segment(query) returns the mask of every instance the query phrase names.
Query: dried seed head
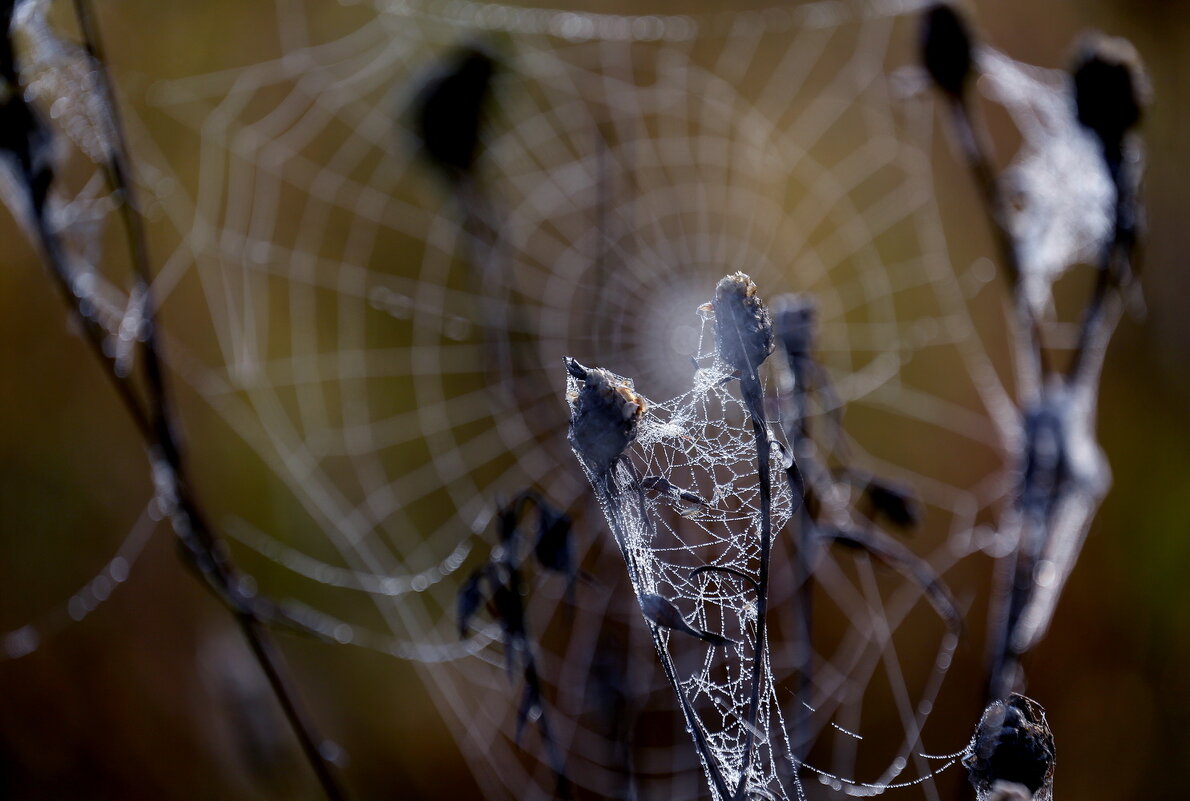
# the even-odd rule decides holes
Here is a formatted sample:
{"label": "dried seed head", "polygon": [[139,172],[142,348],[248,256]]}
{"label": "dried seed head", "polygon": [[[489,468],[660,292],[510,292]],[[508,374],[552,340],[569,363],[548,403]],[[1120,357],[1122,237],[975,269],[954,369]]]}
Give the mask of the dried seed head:
{"label": "dried seed head", "polygon": [[1037,798],[1051,797],[1055,754],[1054,741],[1042,707],[1027,697],[1013,693],[1007,701],[995,701],[986,708],[977,728],[971,751],[963,760],[979,799],[990,798],[995,784],[1005,782],[1023,785]]}
{"label": "dried seed head", "polygon": [[1151,99],[1151,89],[1147,75],[1134,46],[1126,40],[1095,32],[1083,35],[1071,70],[1078,118],[1080,123],[1097,135],[1109,151],[1118,150],[1126,133],[1140,121],[1144,108]]}
{"label": "dried seed head", "polygon": [[972,70],[972,40],[965,21],[950,3],[942,2],[933,5],[923,14],[920,38],[921,58],[924,66],[939,89],[956,99],[962,96]]}
{"label": "dried seed head", "polygon": [[738,272],[721,279],[716,288],[713,304],[716,324],[716,337],[719,354],[728,365],[742,374],[752,374],[774,349],[772,320],[767,309],[757,294],[757,287],[747,274]]}
{"label": "dried seed head", "polygon": [[447,56],[437,74],[429,78],[414,100],[414,127],[424,155],[449,180],[457,180],[472,173],[481,154],[482,140],[492,94],[494,78],[499,71],[499,61],[483,43],[472,43],[460,47]]}
{"label": "dried seed head", "polygon": [[574,551],[571,520],[568,515],[544,503],[538,503],[538,531],[534,546],[534,553],[540,565],[548,570],[569,575],[574,572]]}
{"label": "dried seed head", "polygon": [[911,489],[886,480],[870,478],[863,491],[875,514],[882,516],[895,526],[902,529],[912,528],[919,525],[923,516],[921,505]]}
{"label": "dried seed head", "polygon": [[565,362],[568,373],[580,382],[577,393],[571,400],[571,417],[569,439],[573,448],[597,475],[606,474],[635,439],[639,421],[647,407],[645,400],[635,392],[631,381],[601,368],[588,368],[566,356]]}
{"label": "dried seed head", "polygon": [[812,296],[801,294],[789,294],[780,296],[773,301],[773,318],[776,335],[786,353],[792,357],[808,357],[812,353],[816,322],[816,305]]}
{"label": "dried seed head", "polygon": [[457,625],[460,638],[464,638],[469,634],[471,621],[486,601],[486,596],[483,585],[484,580],[490,581],[489,574],[490,565],[486,563],[480,567],[474,570],[460,589],[457,596]]}

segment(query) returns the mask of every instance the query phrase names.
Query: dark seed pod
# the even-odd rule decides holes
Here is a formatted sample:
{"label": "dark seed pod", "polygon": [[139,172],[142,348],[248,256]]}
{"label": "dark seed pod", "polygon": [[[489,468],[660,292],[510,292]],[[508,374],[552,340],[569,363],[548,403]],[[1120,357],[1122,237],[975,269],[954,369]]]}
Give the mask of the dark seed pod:
{"label": "dark seed pod", "polygon": [[787,355],[792,358],[799,359],[811,356],[813,349],[817,310],[812,296],[800,294],[786,294],[775,299],[773,305],[773,322],[776,335]]}
{"label": "dark seed pod", "polygon": [[525,610],[522,596],[514,586],[520,584],[519,575],[514,569],[507,582],[495,582],[491,597],[492,609],[494,616],[500,627],[504,646],[506,672],[511,676],[521,659],[526,653],[527,637],[525,625]]}
{"label": "dark seed pod", "polygon": [[1079,46],[1071,69],[1078,118],[1081,124],[1096,134],[1108,152],[1118,151],[1126,133],[1140,121],[1144,108],[1149,103],[1151,91],[1148,79],[1135,48],[1125,39],[1105,36],[1099,33],[1091,33],[1084,36]]}
{"label": "dark seed pod", "polygon": [[1050,798],[1055,757],[1054,741],[1042,707],[1027,697],[1013,693],[1007,701],[995,701],[985,709],[977,728],[971,752],[963,760],[979,799],[988,798],[995,783],[1006,782],[1023,785],[1036,797]]}
{"label": "dark seed pod", "polygon": [[751,375],[774,350],[773,324],[768,311],[758,295],[756,286],[749,276],[739,271],[720,280],[716,288],[713,304],[715,315],[717,348],[721,357],[730,367],[743,375]]}
{"label": "dark seed pod", "polygon": [[521,597],[505,584],[498,584],[492,596],[497,617],[506,636],[506,640],[525,637],[524,618],[524,609]]}
{"label": "dark seed pod", "polygon": [[895,526],[903,529],[916,527],[922,519],[922,511],[919,501],[909,488],[885,480],[870,479],[862,491],[870,504],[874,513],[882,516]]}
{"label": "dark seed pod", "polygon": [[574,572],[574,553],[571,518],[566,514],[543,503],[538,507],[539,521],[538,531],[534,547],[534,553],[541,566],[548,570],[569,575]]}
{"label": "dark seed pod", "polygon": [[492,91],[493,79],[499,70],[497,62],[484,46],[473,44],[460,47],[446,58],[438,73],[430,77],[413,101],[414,127],[425,157],[452,182],[472,174],[481,152],[482,138]]}
{"label": "dark seed pod", "polygon": [[497,532],[500,543],[514,550],[516,546],[515,540],[519,530],[520,506],[519,502],[505,503],[497,497],[498,508],[497,515]]}
{"label": "dark seed pod", "polygon": [[640,419],[647,407],[645,400],[635,392],[631,381],[600,368],[586,368],[568,356],[565,361],[568,373],[581,381],[577,394],[572,400],[569,439],[572,446],[597,476],[606,474],[635,439]]}
{"label": "dark seed pod", "polygon": [[486,598],[482,583],[488,579],[489,565],[485,564],[473,571],[458,592],[457,601],[457,625],[460,638],[466,637],[469,632],[471,621],[485,602]]}
{"label": "dark seed pod", "polygon": [[922,63],[939,89],[955,99],[962,96],[972,70],[972,40],[964,18],[948,3],[936,3],[923,13],[920,41]]}

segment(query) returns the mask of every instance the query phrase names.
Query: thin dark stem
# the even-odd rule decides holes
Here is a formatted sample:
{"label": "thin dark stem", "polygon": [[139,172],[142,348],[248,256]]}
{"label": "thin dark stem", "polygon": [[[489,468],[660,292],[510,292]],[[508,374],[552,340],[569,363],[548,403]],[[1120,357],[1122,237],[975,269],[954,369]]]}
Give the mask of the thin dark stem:
{"label": "thin dark stem", "polygon": [[79,24],[84,47],[89,56],[103,95],[103,106],[111,126],[113,140],[104,169],[108,183],[120,200],[119,208],[124,227],[133,268],[133,296],[139,300],[144,311],[144,347],[146,370],[152,407],[161,419],[154,424],[164,427],[168,426],[169,405],[161,366],[162,354],[155,327],[156,311],[151,290],[151,267],[144,226],[128,161],[129,151],[121,117],[109,74],[101,37],[91,12],[88,0],[74,0],[74,7]]}
{"label": "thin dark stem", "polygon": [[[794,661],[798,671],[797,704],[794,716],[794,756],[799,761],[805,758],[810,739],[809,729],[813,672],[813,550],[816,546],[817,534],[806,486],[801,478],[796,460],[801,450],[801,444],[809,438],[806,403],[809,372],[820,370],[809,358],[786,351],[788,366],[793,377],[792,397],[786,397],[786,433],[795,461],[785,472],[791,496],[799,502],[797,514],[797,552],[793,561],[793,574],[796,602],[798,606]],[[841,426],[836,424],[834,431],[836,441],[841,444],[843,440]],[[830,388],[829,381],[818,381],[821,388]],[[839,404],[832,404],[833,414],[839,414]]]}
{"label": "thin dark stem", "polygon": [[1070,368],[1069,376],[1072,383],[1078,383],[1084,373],[1093,344],[1101,328],[1105,315],[1105,305],[1109,290],[1113,283],[1111,274],[1112,268],[1111,262],[1116,247],[1113,242],[1106,251],[1098,268],[1095,282],[1090,299],[1085,309],[1080,327],[1078,340]]}
{"label": "thin dark stem", "polygon": [[675,669],[661,640],[659,626],[650,623],[650,630],[665,674],[677,696],[689,730],[694,738],[696,747],[708,769],[711,780],[722,801],[726,801],[735,797],[730,793],[717,761],[712,752],[696,713],[682,691]]}
{"label": "thin dark stem", "polygon": [[47,261],[67,303],[83,323],[87,341],[103,364],[151,453],[165,460],[173,474],[173,492],[177,496],[172,518],[174,528],[186,550],[187,559],[221,600],[229,606],[257,661],[265,675],[327,798],[336,801],[346,798],[326,758],[321,754],[315,729],[300,705],[283,669],[283,660],[264,628],[257,602],[243,594],[241,577],[228,557],[225,545],[205,519],[187,481],[182,453],[174,434],[156,327],[155,305],[152,299],[150,262],[142,220],[138,210],[128,167],[128,152],[98,33],[87,0],[75,0],[74,5],[85,47],[99,78],[114,137],[105,170],[113,192],[121,197],[120,207],[133,265],[133,295],[142,305],[146,378],[149,391],[148,411],[140,402],[130,380],[116,372],[113,360],[104,353],[102,333],[79,310],[57,240],[49,231],[40,214],[37,223]]}
{"label": "thin dark stem", "polygon": [[1017,600],[1019,592],[1021,554],[1019,547],[1000,560],[1000,572],[996,583],[998,587],[993,602],[993,615],[991,625],[992,635],[984,701],[1004,700],[1013,689],[1011,679],[1015,675],[1018,661],[1011,647],[1012,634],[1019,611]]}
{"label": "thin dark stem", "polygon": [[1012,298],[1013,310],[1022,333],[1027,335],[1027,347],[1019,348],[1018,356],[1021,360],[1022,379],[1033,385],[1020,388],[1031,394],[1037,392],[1043,376],[1050,374],[1047,354],[1043,348],[1039,322],[1029,306],[1022,287],[1022,271],[1018,247],[1010,229],[1007,204],[1000,189],[987,148],[972,121],[972,115],[964,98],[950,100],[953,125],[961,151],[974,179],[991,226],[993,235]]}
{"label": "thin dark stem", "polygon": [[[318,740],[305,716],[301,714],[293,693],[287,689],[278,655],[261,627],[261,616],[253,599],[244,597],[239,576],[224,555],[225,548],[205,523],[184,483],[177,479],[175,490],[178,496],[178,506],[174,515],[174,528],[186,550],[186,563],[196,570],[220,599],[232,609],[251,648],[266,675],[306,755],[317,757],[311,764],[331,801],[347,798],[331,776],[330,769],[314,744]],[[151,422],[149,413],[145,412],[130,380],[116,372],[114,361],[104,350],[102,329],[81,311],[56,237],[49,231],[43,217],[38,217],[35,222],[46,261],[66,304],[81,325],[84,337],[108,377],[150,451],[162,450],[160,440],[161,429]],[[242,622],[249,618],[255,625],[248,627]]]}
{"label": "thin dark stem", "polygon": [[[961,151],[974,179],[990,223],[1008,285],[1016,328],[1018,375],[1018,407],[1037,403],[1044,391],[1045,377],[1052,374],[1042,342],[1040,323],[1030,306],[1024,291],[1018,245],[1009,227],[1008,208],[998,183],[987,148],[974,125],[966,97],[955,97],[950,100],[951,116]],[[1019,545],[1002,560],[998,590],[992,602],[990,651],[985,702],[1000,697],[1010,689],[1006,685],[1017,661],[1010,652],[1013,627],[1018,616],[1022,559]]]}
{"label": "thin dark stem", "polygon": [[497,210],[476,176],[466,176],[459,179],[454,190],[462,216],[463,250],[473,277],[479,284],[479,302],[486,347],[483,369],[498,396],[494,401],[512,408],[524,409],[531,399],[523,383],[516,378],[524,372],[518,369],[518,339],[524,329],[512,301],[510,277],[505,269],[504,243],[500,234]]}
{"label": "thin dark stem", "polygon": [[[729,791],[719,765],[706,738],[697,714],[686,697],[675,669],[660,636],[659,627],[650,621],[649,627],[663,670],[679,702],[688,729],[691,733],[697,750],[722,801],[727,801],[734,797]],[[633,587],[640,587],[639,569],[627,545],[627,538],[621,514],[614,513],[609,515],[613,536],[621,550]],[[593,482],[602,505],[607,509],[618,510],[626,500],[622,500],[611,475],[619,466],[614,465],[607,473]],[[643,521],[648,525],[647,506],[643,489],[640,485],[640,476],[627,458],[622,458],[618,465],[623,465],[632,477],[636,493],[636,499]]]}
{"label": "thin dark stem", "polygon": [[745,572],[728,566],[708,564],[698,567],[691,571],[691,578],[692,578],[707,572],[718,572],[732,576],[746,582],[756,590],[759,586],[757,580],[753,577]]}
{"label": "thin dark stem", "polygon": [[1107,315],[1107,307],[1110,290],[1123,288],[1133,275],[1132,259],[1135,240],[1134,226],[1137,213],[1132,184],[1125,176],[1122,155],[1104,155],[1115,189],[1115,208],[1113,234],[1100,256],[1096,280],[1080,326],[1079,336],[1069,373],[1070,384],[1080,385],[1089,371],[1093,372],[1090,357],[1102,332]]}
{"label": "thin dark stem", "polygon": [[770,445],[763,405],[763,392],[758,375],[753,371],[741,376],[741,391],[752,420],[757,456],[757,467],[760,493],[761,533],[760,561],[757,579],[757,628],[754,646],[752,686],[745,726],[745,746],[740,778],[733,799],[742,799],[751,765],[759,706],[759,699],[767,640],[768,577],[772,535],[771,528],[771,496]]}
{"label": "thin dark stem", "polygon": [[81,334],[95,357],[106,367],[103,371],[142,436],[148,439],[152,437],[152,424],[140,398],[131,382],[117,372],[114,358],[105,351],[104,342],[106,333],[100,324],[82,311],[81,304],[85,301],[94,306],[94,301],[76,296],[73,279],[56,235],[50,230],[43,214],[38,214],[30,204],[33,220],[44,260],[64,301],[81,330]]}
{"label": "thin dark stem", "polygon": [[282,667],[285,662],[254,612],[237,612],[236,619],[257,661],[267,678],[275,696],[279,702],[309,764],[314,771],[325,794],[332,801],[340,801],[346,797],[332,768],[320,750],[313,723],[298,703],[296,689],[291,685]]}
{"label": "thin dark stem", "polygon": [[555,774],[555,789],[558,798],[567,801],[573,796],[569,779],[565,773],[564,758],[556,743],[549,720],[549,716],[540,689],[540,681],[535,657],[526,645],[524,676],[527,692],[531,691],[535,693],[539,702],[539,715],[537,723],[551,766]]}
{"label": "thin dark stem", "polygon": [[309,716],[300,704],[296,690],[287,676],[283,658],[263,625],[264,620],[274,617],[262,615],[262,605],[253,598],[244,595],[240,574],[227,556],[223,542],[208,524],[185,486],[179,485],[181,521],[175,517],[174,524],[183,544],[189,548],[189,561],[224,602],[231,608],[238,624],[269,683],[303,752],[329,801],[344,801],[348,797],[329,762],[322,753],[319,744],[322,740]]}
{"label": "thin dark stem", "polygon": [[976,186],[991,222],[997,247],[1010,289],[1015,293],[1021,281],[1022,272],[1015,242],[1010,232],[1007,210],[1000,191],[991,159],[984,144],[973,123],[967,104],[962,100],[951,100],[952,121],[960,149],[975,180]]}

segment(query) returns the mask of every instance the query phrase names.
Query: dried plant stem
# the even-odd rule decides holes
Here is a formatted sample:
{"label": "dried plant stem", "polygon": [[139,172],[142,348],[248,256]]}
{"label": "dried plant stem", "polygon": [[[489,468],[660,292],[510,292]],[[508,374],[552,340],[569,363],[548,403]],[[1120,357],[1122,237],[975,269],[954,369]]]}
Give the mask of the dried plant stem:
{"label": "dried plant stem", "polygon": [[796,554],[792,563],[795,597],[798,609],[794,639],[794,663],[799,674],[794,716],[793,752],[797,762],[804,760],[810,741],[810,711],[812,706],[813,670],[813,625],[814,553],[818,537],[804,484],[796,460],[809,436],[807,424],[807,389],[809,378],[804,360],[787,348],[783,347],[792,384],[779,392],[786,436],[793,458],[785,472],[791,497],[797,505],[796,516]]}
{"label": "dried plant stem", "polygon": [[756,445],[760,503],[760,559],[757,578],[757,612],[752,671],[752,685],[745,727],[745,747],[740,778],[733,798],[738,801],[744,797],[753,751],[759,706],[759,698],[767,649],[767,617],[769,566],[772,542],[771,519],[772,515],[770,450],[769,435],[763,405],[763,390],[756,370],[740,375],[741,389],[745,404],[751,417]]}
{"label": "dried plant stem", "polygon": [[[720,798],[724,801],[733,798],[704,733],[697,714],[683,692],[676,670],[656,624],[649,622],[650,632],[664,672],[679,702],[687,728],[691,733],[698,753]],[[630,473],[636,492],[636,502],[643,520],[648,525],[652,525],[639,475],[626,456],[617,463],[602,478],[594,483],[601,506],[610,510],[617,510],[627,501],[621,498],[612,476],[615,471],[622,468]],[[619,514],[609,514],[609,519],[614,537],[624,558],[632,587],[640,587],[640,572],[631,551],[627,546],[627,534],[624,522]]]}
{"label": "dried plant stem", "polygon": [[[948,98],[953,126],[960,150],[972,175],[989,221],[1010,294],[1013,324],[1011,329],[1015,350],[1017,409],[1032,408],[1039,403],[1044,392],[1046,377],[1052,373],[1042,343],[1040,324],[1025,295],[1018,246],[1009,224],[1007,204],[1000,189],[984,137],[974,125],[966,94]],[[1008,556],[1001,560],[991,618],[990,657],[985,695],[987,700],[1002,698],[1010,691],[1016,660],[1010,655],[1012,635],[1029,592],[1035,562],[1029,555],[1039,552],[1045,532],[1032,525],[1033,520],[1023,519],[1020,531],[1022,539],[1030,532],[1028,549],[1019,543]]]}
{"label": "dried plant stem", "polygon": [[1108,339],[1121,310],[1120,294],[1111,290],[1119,290],[1135,273],[1133,254],[1135,247],[1134,220],[1138,215],[1134,183],[1119,158],[1106,158],[1115,191],[1115,208],[1113,234],[1101,254],[1095,283],[1081,323],[1078,341],[1069,371],[1069,380],[1073,385],[1095,384],[1102,366]]}
{"label": "dried plant stem", "polygon": [[1026,400],[1040,396],[1042,378],[1050,372],[1047,356],[1041,344],[1040,323],[1030,306],[1023,290],[1022,273],[1018,248],[1010,228],[1007,204],[1000,189],[984,139],[976,129],[966,100],[964,96],[949,99],[954,130],[960,150],[974,179],[991,226],[996,246],[1012,298],[1015,332],[1018,396]]}
{"label": "dried plant stem", "polygon": [[[794,583],[798,607],[797,628],[794,639],[795,649],[795,664],[799,674],[797,689],[797,704],[794,716],[794,755],[799,762],[804,760],[811,741],[810,724],[810,712],[813,705],[811,697],[813,689],[813,552],[817,543],[817,534],[809,511],[803,499],[797,512],[797,553],[793,563]],[[786,471],[792,497],[801,499],[796,476],[796,466]]]}
{"label": "dried plant stem", "polygon": [[69,308],[80,322],[84,336],[137,427],[154,461],[163,460],[170,470],[168,489],[172,524],[185,550],[186,562],[198,572],[219,598],[230,608],[327,798],[336,801],[347,797],[319,746],[320,738],[298,702],[297,695],[285,673],[283,659],[264,628],[265,620],[284,619],[273,607],[245,592],[242,577],[228,558],[226,545],[205,519],[187,481],[183,456],[175,435],[156,327],[155,306],[152,299],[150,262],[142,220],[138,210],[128,164],[128,153],[97,30],[87,0],[75,0],[74,5],[85,47],[96,71],[114,136],[108,163],[104,167],[113,192],[117,193],[133,266],[133,297],[141,306],[144,362],[149,399],[141,400],[130,377],[119,372],[114,358],[104,352],[104,330],[84,313],[56,235],[50,229],[42,213],[33,215],[46,263]]}
{"label": "dried plant stem", "polygon": [[[1095,128],[1104,146],[1103,161],[1115,189],[1113,232],[1101,251],[1095,282],[1082,315],[1077,343],[1068,369],[1062,373],[1049,365],[1038,318],[1024,291],[1018,243],[1010,227],[1008,207],[995,175],[983,132],[975,127],[966,92],[949,92],[947,99],[959,148],[973,176],[988,216],[1010,292],[1016,359],[1016,401],[1023,429],[1014,449],[1022,470],[1011,524],[1017,539],[1011,553],[1000,560],[992,606],[986,701],[1007,699],[1018,677],[1020,657],[1036,640],[1038,627],[1036,605],[1048,599],[1038,596],[1036,570],[1057,540],[1089,525],[1089,517],[1080,521],[1069,514],[1072,503],[1097,504],[1105,489],[1087,485],[1087,479],[1074,469],[1068,441],[1082,414],[1093,421],[1099,380],[1108,342],[1122,309],[1121,289],[1131,280],[1137,211],[1134,184],[1127,172],[1122,141]],[[1134,124],[1138,108],[1132,107],[1127,125]]]}
{"label": "dried plant stem", "polygon": [[42,258],[73,318],[80,328],[80,332],[96,359],[105,366],[103,371],[135,425],[139,433],[148,440],[153,437],[153,427],[134,386],[117,372],[114,358],[104,350],[105,330],[91,315],[85,314],[80,305],[83,299],[76,294],[75,283],[66,265],[57,238],[50,229],[43,215],[31,211],[32,221],[42,253]]}

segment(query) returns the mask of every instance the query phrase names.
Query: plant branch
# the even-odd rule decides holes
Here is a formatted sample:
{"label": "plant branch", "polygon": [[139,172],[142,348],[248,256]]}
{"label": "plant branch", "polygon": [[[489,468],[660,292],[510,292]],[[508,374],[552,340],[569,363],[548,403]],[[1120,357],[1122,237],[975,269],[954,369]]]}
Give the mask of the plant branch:
{"label": "plant branch", "polygon": [[104,350],[106,332],[86,310],[94,304],[78,292],[58,237],[51,227],[31,185],[27,186],[30,210],[44,260],[71,314],[80,322],[83,335],[136,426],[149,451],[151,462],[164,461],[170,474],[164,484],[158,482],[157,491],[170,508],[172,525],[185,548],[186,562],[204,577],[208,586],[228,605],[268,681],[329,801],[346,798],[327,760],[322,756],[313,727],[299,705],[282,668],[282,660],[263,627],[262,606],[243,591],[243,580],[228,558],[225,544],[206,522],[186,480],[181,451],[174,435],[158,343],[154,331],[156,320],[150,292],[150,267],[142,221],[137,211],[129,174],[126,149],[98,35],[86,0],[75,0],[75,9],[87,52],[100,79],[104,105],[110,117],[114,138],[105,171],[114,193],[120,196],[120,204],[133,265],[133,295],[142,306],[143,341],[149,400],[142,400],[131,377],[117,368],[116,360]]}

